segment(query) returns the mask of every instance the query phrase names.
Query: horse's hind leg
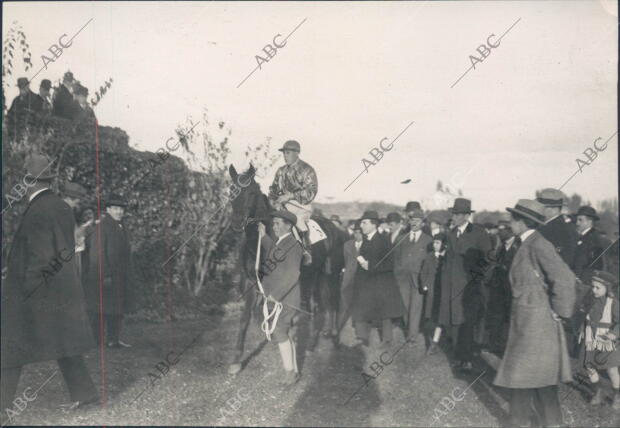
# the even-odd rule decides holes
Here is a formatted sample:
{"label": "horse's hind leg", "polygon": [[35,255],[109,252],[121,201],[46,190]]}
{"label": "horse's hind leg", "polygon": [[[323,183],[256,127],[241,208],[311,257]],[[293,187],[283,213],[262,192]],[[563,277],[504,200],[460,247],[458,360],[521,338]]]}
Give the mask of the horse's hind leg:
{"label": "horse's hind leg", "polygon": [[240,327],[238,333],[234,356],[228,370],[228,374],[236,374],[240,372],[242,368],[241,362],[244,350],[244,344],[246,335],[251,317],[252,309],[253,303],[254,305],[255,294],[254,290],[246,290],[249,285],[246,277],[242,278],[242,286],[241,288],[245,294],[244,299],[244,305],[240,320]]}

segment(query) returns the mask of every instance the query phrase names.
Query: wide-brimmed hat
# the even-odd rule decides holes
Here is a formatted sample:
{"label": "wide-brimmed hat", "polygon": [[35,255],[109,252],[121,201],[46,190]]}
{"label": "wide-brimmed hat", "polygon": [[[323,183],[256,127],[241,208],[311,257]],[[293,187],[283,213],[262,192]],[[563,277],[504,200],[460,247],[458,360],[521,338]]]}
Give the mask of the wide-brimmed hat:
{"label": "wide-brimmed hat", "polygon": [[21,89],[26,87],[29,85],[29,81],[28,79],[24,77],[21,77],[17,79],[17,87]]}
{"label": "wide-brimmed hat", "polygon": [[289,211],[283,210],[278,210],[276,211],[275,211],[270,214],[272,217],[276,217],[281,218],[289,222],[294,225],[297,223],[297,216],[293,213]]}
{"label": "wide-brimmed hat", "polygon": [[396,212],[392,212],[388,214],[386,219],[388,223],[393,222],[401,222],[402,220],[402,218],[400,214]]}
{"label": "wide-brimmed hat", "polygon": [[50,180],[58,176],[52,172],[51,165],[53,161],[51,161],[45,156],[41,154],[37,153],[32,153],[26,157],[24,167],[28,174],[39,180]]}
{"label": "wide-brimmed hat", "polygon": [[282,148],[278,149],[279,151],[283,151],[288,150],[293,151],[300,152],[300,143],[294,140],[289,140],[284,143],[284,144]]}
{"label": "wide-brimmed hat", "polygon": [[449,211],[453,214],[467,214],[475,212],[475,211],[471,209],[471,201],[467,199],[463,198],[456,198],[454,201],[453,207],[449,208]]}
{"label": "wide-brimmed hat", "polygon": [[62,193],[66,196],[78,199],[82,199],[86,198],[88,194],[86,189],[81,185],[77,183],[73,182],[66,182],[63,187]]}
{"label": "wide-brimmed hat", "polygon": [[537,201],[533,200],[524,199],[520,199],[517,203],[513,209],[508,207],[505,209],[511,213],[515,213],[519,215],[534,221],[541,224],[544,224],[546,218],[544,212],[545,206],[541,203]]}
{"label": "wide-brimmed hat", "polygon": [[380,221],[380,218],[376,210],[368,210],[366,212],[365,210],[362,216],[359,220],[360,220],[360,222],[365,219]]}
{"label": "wide-brimmed hat", "polygon": [[112,194],[105,200],[105,204],[106,208],[112,206],[127,207],[127,203],[120,195],[116,194]]}
{"label": "wide-brimmed hat", "polygon": [[541,203],[548,207],[562,207],[564,204],[565,197],[564,193],[559,190],[551,188],[547,188],[542,190],[536,200]]}
{"label": "wide-brimmed hat", "polygon": [[407,212],[415,210],[421,210],[421,206],[419,202],[417,201],[410,201],[406,203],[405,212]]}
{"label": "wide-brimmed hat", "polygon": [[618,279],[612,274],[606,271],[594,270],[591,278],[591,282],[595,281],[603,283],[607,287],[614,287],[618,285]]}
{"label": "wide-brimmed hat", "polygon": [[577,214],[576,212],[576,216],[581,216],[579,215],[587,216],[591,218],[596,221],[600,219],[595,209],[589,206],[583,206],[579,208]]}

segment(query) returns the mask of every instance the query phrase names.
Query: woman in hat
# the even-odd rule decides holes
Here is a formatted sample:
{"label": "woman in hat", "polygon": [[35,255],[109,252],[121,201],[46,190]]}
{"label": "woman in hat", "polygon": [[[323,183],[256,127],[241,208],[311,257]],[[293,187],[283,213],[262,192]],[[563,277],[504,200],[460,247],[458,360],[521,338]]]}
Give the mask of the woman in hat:
{"label": "woman in hat", "polygon": [[446,235],[443,233],[437,233],[433,238],[433,250],[426,257],[423,263],[420,275],[421,292],[425,293],[424,300],[424,310],[423,315],[427,328],[425,329],[428,333],[430,345],[426,353],[431,354],[436,352],[441,334],[441,326],[439,323],[439,310],[441,302],[441,276],[445,259],[446,247]]}
{"label": "woman in hat", "polygon": [[594,271],[590,281],[592,287],[593,303],[587,315],[579,336],[581,347],[579,361],[583,362],[588,374],[594,393],[590,403],[594,405],[600,405],[604,402],[599,379],[598,370],[606,370],[612,384],[613,392],[612,405],[614,410],[620,410],[620,377],[618,369],[620,365],[620,352],[618,340],[620,336],[619,309],[618,300],[613,291],[618,286],[618,281],[612,274],[602,271]]}
{"label": "woman in hat", "polygon": [[573,314],[576,297],[576,277],[547,240],[535,228],[545,223],[544,206],[538,201],[520,199],[514,208],[506,208],[512,215],[511,228],[522,242],[514,257],[509,274],[512,293],[511,317],[507,344],[494,381],[495,385],[511,389],[509,421],[516,426],[529,426],[532,414],[531,405],[533,401],[542,426],[559,427],[563,423],[558,394],[558,383],[573,381],[565,336],[560,317],[568,318]]}
{"label": "woman in hat", "polygon": [[399,318],[405,314],[405,308],[393,274],[393,262],[390,251],[389,237],[378,233],[379,217],[376,211],[366,211],[360,220],[360,226],[365,237],[360,249],[360,253],[356,260],[358,264],[354,282],[354,291],[352,307],[352,317],[355,324],[357,338],[361,344],[368,345],[370,322],[375,321],[380,321],[382,325],[382,339],[384,348],[390,345],[392,337],[392,318]]}

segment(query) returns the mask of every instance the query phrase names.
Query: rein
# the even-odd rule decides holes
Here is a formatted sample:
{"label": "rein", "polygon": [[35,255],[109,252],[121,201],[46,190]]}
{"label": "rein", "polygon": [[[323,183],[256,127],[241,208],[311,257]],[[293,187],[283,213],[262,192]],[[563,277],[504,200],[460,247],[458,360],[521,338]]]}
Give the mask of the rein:
{"label": "rein", "polygon": [[259,269],[262,233],[259,228],[255,265],[255,272],[258,288],[263,297],[263,321],[261,324],[261,329],[266,335],[268,341],[271,341],[271,335],[274,331],[276,327],[278,319],[283,308],[282,302],[275,301],[274,309],[270,313],[268,305],[268,300],[259,277]]}

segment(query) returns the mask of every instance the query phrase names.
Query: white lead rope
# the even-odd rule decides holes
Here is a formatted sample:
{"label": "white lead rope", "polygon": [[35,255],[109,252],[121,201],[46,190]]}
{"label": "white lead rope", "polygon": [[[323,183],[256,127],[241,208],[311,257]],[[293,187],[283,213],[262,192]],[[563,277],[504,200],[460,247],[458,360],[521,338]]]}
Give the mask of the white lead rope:
{"label": "white lead rope", "polygon": [[[259,277],[259,273],[260,255],[262,235],[260,228],[259,227],[255,266],[255,271],[257,283],[260,292],[263,296],[263,315],[264,319],[261,324],[261,329],[266,335],[268,341],[271,341],[271,335],[274,331],[276,327],[278,319],[283,308],[283,306],[281,302],[276,301],[273,309],[270,313],[268,305],[268,300]],[[269,324],[271,319],[271,325]]]}

